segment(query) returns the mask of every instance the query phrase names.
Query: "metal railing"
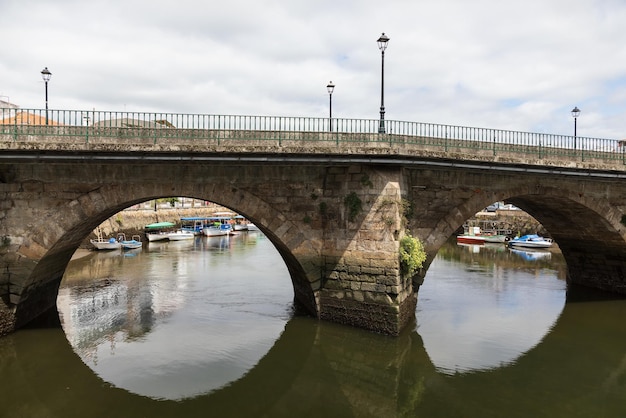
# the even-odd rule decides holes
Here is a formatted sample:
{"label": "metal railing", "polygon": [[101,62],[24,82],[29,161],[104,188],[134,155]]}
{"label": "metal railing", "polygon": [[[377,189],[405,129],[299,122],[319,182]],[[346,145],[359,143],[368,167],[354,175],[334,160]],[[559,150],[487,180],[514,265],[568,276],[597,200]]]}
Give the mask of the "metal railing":
{"label": "metal railing", "polygon": [[[494,156],[504,152],[543,158],[550,156],[566,157],[576,161],[592,158],[603,160],[618,160],[626,163],[626,140],[580,137],[427,123],[385,120],[387,133],[379,134],[379,119],[351,119],[304,117],[188,114],[171,113],[25,109],[0,109],[0,135],[10,135],[16,142],[26,137],[39,136],[67,137],[75,141],[88,141],[94,137],[126,138],[125,131],[138,130],[158,144],[172,139],[225,141],[246,138],[232,133],[237,131],[254,132],[254,140],[274,140],[306,138],[306,141],[323,141],[336,143],[365,142],[374,143],[383,142],[392,146],[419,145],[433,147],[443,150],[479,150],[492,152]],[[317,136],[302,136],[289,134],[325,133]]]}

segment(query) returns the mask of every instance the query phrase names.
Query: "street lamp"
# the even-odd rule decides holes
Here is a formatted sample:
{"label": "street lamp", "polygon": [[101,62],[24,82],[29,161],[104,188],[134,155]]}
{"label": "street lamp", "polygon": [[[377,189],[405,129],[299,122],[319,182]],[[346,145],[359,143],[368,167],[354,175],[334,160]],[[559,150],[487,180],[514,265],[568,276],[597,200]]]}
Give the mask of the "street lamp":
{"label": "street lamp", "polygon": [[384,56],[387,45],[390,38],[383,33],[377,40],[378,46],[381,52],[381,97],[380,118],[379,133],[385,133],[384,115],[385,111],[384,104]]}
{"label": "street lamp", "polygon": [[41,72],[42,79],[44,80],[45,86],[45,97],[46,119],[46,125],[48,125],[48,83],[51,78],[52,73],[49,71],[47,67],[45,67]]}
{"label": "street lamp", "polygon": [[578,148],[577,147],[577,143],[576,145],[577,139],[577,118],[580,114],[581,111],[576,106],[573,110],[572,108],[571,115],[573,116],[574,120],[574,149]]}
{"label": "street lamp", "polygon": [[332,133],[332,94],[334,90],[335,86],[332,82],[331,80],[327,86],[327,90],[329,95],[329,129]]}

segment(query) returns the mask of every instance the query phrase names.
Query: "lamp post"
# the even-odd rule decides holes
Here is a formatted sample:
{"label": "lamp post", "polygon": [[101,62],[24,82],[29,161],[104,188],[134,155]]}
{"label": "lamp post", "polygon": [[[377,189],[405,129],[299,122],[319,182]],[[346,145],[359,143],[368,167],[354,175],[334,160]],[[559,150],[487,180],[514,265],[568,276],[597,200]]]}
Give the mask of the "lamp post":
{"label": "lamp post", "polygon": [[332,94],[334,90],[335,86],[332,82],[331,80],[327,86],[327,90],[329,95],[329,130],[331,133],[333,129],[332,126]]}
{"label": "lamp post", "polygon": [[381,97],[380,116],[379,133],[385,133],[384,115],[385,111],[384,104],[384,56],[387,45],[389,38],[383,33],[377,40],[378,46],[381,52]]}
{"label": "lamp post", "polygon": [[573,116],[574,120],[574,149],[578,148],[577,147],[577,118],[580,114],[581,111],[576,106],[573,110],[572,108],[571,115]]}
{"label": "lamp post", "polygon": [[44,80],[45,86],[45,98],[46,120],[46,125],[48,125],[48,83],[51,78],[52,73],[49,71],[47,67],[45,67],[41,72],[42,79]]}

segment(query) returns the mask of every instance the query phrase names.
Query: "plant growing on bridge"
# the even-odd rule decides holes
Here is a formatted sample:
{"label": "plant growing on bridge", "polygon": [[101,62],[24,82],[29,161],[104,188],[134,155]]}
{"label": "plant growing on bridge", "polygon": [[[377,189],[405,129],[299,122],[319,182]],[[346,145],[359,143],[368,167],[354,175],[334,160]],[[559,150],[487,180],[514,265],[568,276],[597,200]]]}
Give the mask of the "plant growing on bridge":
{"label": "plant growing on bridge", "polygon": [[319,211],[322,216],[325,216],[327,213],[327,208],[328,210],[327,203],[325,202],[320,202],[319,205]]}
{"label": "plant growing on bridge", "polygon": [[344,200],[344,204],[348,210],[348,219],[351,223],[355,221],[357,215],[362,211],[362,202],[355,192],[352,192],[346,196]]}
{"label": "plant growing on bridge", "polygon": [[412,237],[408,231],[407,231],[404,237],[400,241],[400,247],[399,251],[401,272],[403,276],[413,276],[423,265],[423,263],[426,259],[426,254],[423,245],[419,239]]}
{"label": "plant growing on bridge", "polygon": [[622,215],[621,222],[625,227],[626,225],[626,215]]}

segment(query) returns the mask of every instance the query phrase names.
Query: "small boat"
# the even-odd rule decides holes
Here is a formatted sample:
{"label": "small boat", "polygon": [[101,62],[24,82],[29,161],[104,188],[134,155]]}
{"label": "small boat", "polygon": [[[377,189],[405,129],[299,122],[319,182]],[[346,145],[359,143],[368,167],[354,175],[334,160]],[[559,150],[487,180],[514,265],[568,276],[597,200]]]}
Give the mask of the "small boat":
{"label": "small boat", "polygon": [[480,227],[468,227],[466,232],[462,234],[457,236],[457,242],[463,244],[468,244],[481,245],[485,243],[485,237],[481,235]]}
{"label": "small boat", "polygon": [[139,235],[133,235],[131,239],[132,240],[127,240],[124,234],[119,234],[118,236],[118,240],[121,246],[122,250],[135,249],[141,248],[142,244],[141,239]]}
{"label": "small boat", "polygon": [[480,245],[485,243],[486,241],[484,236],[477,235],[463,234],[457,236],[457,242],[463,244],[469,244]]}
{"label": "small boat", "polygon": [[250,231],[259,231],[259,228],[253,223],[248,223],[247,226],[247,230]]}
{"label": "small boat", "polygon": [[112,237],[108,239],[94,239],[90,240],[91,244],[98,250],[114,250],[119,249],[121,248],[121,244],[114,238]]}
{"label": "small boat", "polygon": [[193,232],[180,229],[172,232],[169,232],[167,238],[171,241],[178,241],[183,240],[194,239],[195,235]]}
{"label": "small boat", "polygon": [[97,229],[97,239],[91,239],[90,242],[97,250],[113,250],[120,249],[121,245],[119,241],[113,237],[107,238],[103,238],[101,229]]}
{"label": "small boat", "polygon": [[486,243],[503,243],[507,242],[510,238],[506,235],[502,234],[485,234],[481,236],[483,236]]}
{"label": "small boat", "polygon": [[553,243],[551,239],[542,237],[536,234],[530,234],[526,235],[512,239],[508,242],[509,247],[514,248],[518,247],[529,248],[550,248]]}
{"label": "small boat", "polygon": [[232,227],[230,223],[230,217],[217,216],[209,218],[209,221],[202,230],[203,235],[208,236],[220,236],[229,235],[232,231]]}
{"label": "small boat", "polygon": [[248,225],[249,225],[246,219],[241,215],[237,215],[232,218],[234,221],[234,223],[232,223],[232,227],[234,231],[247,231],[248,229]]}
{"label": "small boat", "polygon": [[145,234],[149,242],[168,240],[168,236],[171,231],[168,230],[175,226],[175,224],[171,222],[159,222],[157,223],[149,224],[145,226]]}

